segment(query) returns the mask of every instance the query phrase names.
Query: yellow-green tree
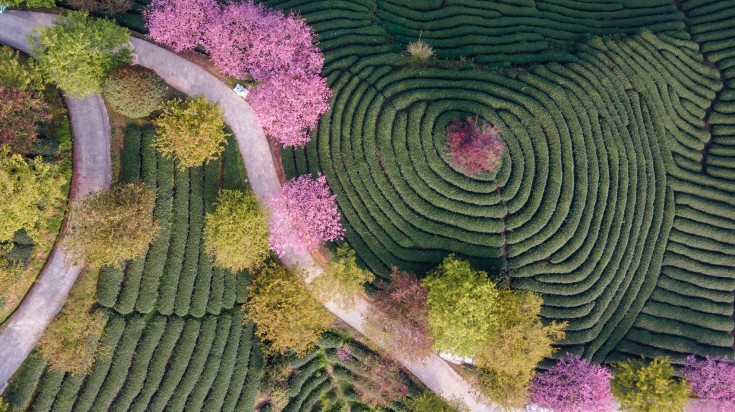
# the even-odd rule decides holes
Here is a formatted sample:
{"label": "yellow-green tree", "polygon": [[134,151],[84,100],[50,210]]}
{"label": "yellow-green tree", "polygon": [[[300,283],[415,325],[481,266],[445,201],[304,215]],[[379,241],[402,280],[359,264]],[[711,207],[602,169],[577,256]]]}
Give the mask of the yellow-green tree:
{"label": "yellow-green tree", "polygon": [[0,4],[4,4],[10,7],[40,8],[50,8],[55,7],[55,0],[3,0]]}
{"label": "yellow-green tree", "polygon": [[218,104],[210,102],[202,96],[198,96],[192,99],[186,100],[174,99],[164,104],[162,114],[155,120],[156,130],[156,139],[154,145],[164,155],[178,159],[180,168],[200,166],[211,160],[215,160],[222,152],[226,141],[225,126],[222,109]]}
{"label": "yellow-green tree", "polygon": [[105,265],[119,266],[121,260],[133,259],[142,255],[158,233],[159,227],[153,216],[156,195],[154,190],[147,186],[139,183],[130,183],[94,193],[82,200],[74,203],[72,207],[72,214],[69,225],[69,232],[62,242],[65,250],[78,263],[83,263],[92,268],[98,268]]}
{"label": "yellow-green tree", "polygon": [[298,279],[296,275],[282,266],[272,262],[256,275],[249,289],[249,299],[245,306],[247,317],[253,320],[256,325],[256,334],[262,339],[268,342],[272,351],[281,354],[285,354],[292,351],[299,356],[306,354],[316,343],[323,332],[331,326],[332,318],[327,310],[309,294],[304,284]]}
{"label": "yellow-green tree", "polygon": [[614,370],[614,377],[611,382],[612,392],[619,402],[621,410],[633,412],[683,411],[687,404],[690,387],[687,381],[683,379],[675,379],[674,370],[667,357],[657,357],[647,364],[641,360],[635,359],[629,359],[616,364]]}
{"label": "yellow-green tree", "polygon": [[429,324],[434,334],[434,345],[437,350],[463,357],[473,357],[481,345],[486,342],[492,329],[496,322],[496,314],[493,308],[499,292],[485,272],[473,270],[469,263],[450,255],[422,282],[429,289],[427,301]]}
{"label": "yellow-green tree", "polygon": [[339,246],[336,252],[336,258],[330,262],[323,274],[314,279],[311,283],[311,288],[317,297],[321,300],[333,300],[344,309],[348,309],[354,306],[356,299],[358,293],[364,292],[364,283],[374,281],[374,276],[370,271],[360,268],[357,263],[355,251],[346,244]]}
{"label": "yellow-green tree", "polygon": [[205,238],[205,247],[209,254],[213,256],[215,265],[229,270],[236,273],[244,269],[251,269],[261,265],[269,255],[268,230],[266,215],[257,198],[250,192],[245,192],[237,190],[222,190],[219,194],[215,211],[206,215],[204,232]]}
{"label": "yellow-green tree", "polygon": [[459,400],[450,402],[447,401],[441,397],[429,391],[427,391],[417,396],[409,398],[403,401],[404,405],[404,410],[410,412],[462,412],[469,411],[467,407],[461,404]]}
{"label": "yellow-green tree", "polygon": [[0,46],[0,86],[16,89],[27,90],[37,92],[42,92],[45,86],[41,71],[36,65],[35,60],[31,59],[25,62],[21,61],[19,52],[7,46]]}
{"label": "yellow-green tree", "polygon": [[41,231],[46,220],[50,218],[49,213],[53,213],[54,208],[66,197],[62,191],[64,178],[58,165],[43,162],[41,158],[27,159],[20,155],[11,153],[8,149],[0,149],[0,243],[10,241],[17,230],[24,229],[38,243],[42,243]]}
{"label": "yellow-green tree", "polygon": [[38,61],[38,65],[47,79],[53,81],[71,98],[81,98],[101,91],[103,82],[113,69],[131,61],[131,50],[128,45],[129,37],[128,30],[108,20],[88,18],[88,12],[75,11],[59,18],[54,26],[37,28],[29,37],[32,50]]}
{"label": "yellow-green tree", "polygon": [[565,323],[552,322],[546,326],[542,323],[539,314],[543,302],[541,296],[530,291],[514,290],[501,290],[493,306],[495,323],[475,356],[475,363],[478,368],[480,386],[483,392],[498,403],[513,406],[523,405],[526,400],[528,385],[534,376],[538,363],[550,356],[557,350],[552,346],[564,338]]}

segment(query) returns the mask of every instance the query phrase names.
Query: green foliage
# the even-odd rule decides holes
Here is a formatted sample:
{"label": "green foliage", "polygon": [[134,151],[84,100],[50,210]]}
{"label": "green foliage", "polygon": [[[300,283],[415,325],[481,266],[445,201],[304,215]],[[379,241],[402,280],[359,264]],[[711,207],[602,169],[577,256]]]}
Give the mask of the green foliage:
{"label": "green foliage", "polygon": [[226,141],[225,127],[222,108],[216,103],[212,103],[202,96],[184,101],[176,99],[167,102],[163,107],[163,112],[156,120],[156,140],[154,146],[166,156],[176,158],[180,168],[199,166],[216,159],[223,152]]}
{"label": "green foliage", "polygon": [[124,12],[130,9],[132,5],[132,0],[67,0],[67,4],[72,8],[86,10],[92,13],[106,14],[110,15]]}
{"label": "green foliage", "polygon": [[130,118],[141,118],[147,116],[160,107],[166,96],[168,86],[154,71],[139,65],[121,66],[114,70],[104,82],[102,92],[106,100],[114,111]]}
{"label": "green foliage", "polygon": [[41,92],[44,90],[45,86],[43,78],[40,70],[33,59],[29,59],[26,61],[21,61],[20,54],[17,50],[14,50],[7,46],[0,46],[0,86],[11,88]]}
{"label": "green foliage", "polygon": [[491,331],[496,322],[496,314],[492,307],[499,295],[494,283],[488,279],[485,272],[472,270],[469,262],[457,259],[451,254],[422,282],[429,290],[427,303],[428,307],[429,324],[435,336],[435,348],[440,351],[463,357],[473,357],[481,345],[486,342]]}
{"label": "green foliage", "polygon": [[97,344],[102,334],[104,323],[104,314],[100,311],[94,309],[95,299],[95,292],[98,276],[98,271],[91,271],[82,274],[77,280],[67,300],[62,309],[46,330],[39,344],[41,353],[49,362],[50,367],[56,371],[69,372],[75,375],[81,375],[89,372],[97,354]]}
{"label": "green foliage", "polygon": [[4,4],[10,7],[40,8],[51,8],[55,7],[55,0],[4,0]]}
{"label": "green foliage", "polygon": [[284,267],[275,263],[270,263],[256,275],[249,289],[249,298],[247,304],[243,306],[247,311],[247,316],[257,325],[256,334],[269,343],[271,350],[276,353],[285,354],[291,352],[301,356],[313,348],[322,333],[328,328],[332,321],[331,315],[310,295],[302,281],[298,279],[296,275]]}
{"label": "green foliage", "polygon": [[121,260],[133,259],[142,255],[156,236],[159,230],[158,222],[153,219],[156,192],[148,186],[138,183],[130,183],[94,193],[72,205],[72,216],[69,223],[69,232],[63,241],[63,246],[67,252],[77,263],[86,263],[87,267],[98,268],[107,265],[118,267]]}
{"label": "green foliage", "polygon": [[6,401],[4,399],[0,397],[0,412],[10,412],[10,407]]}
{"label": "green foliage", "polygon": [[18,230],[23,229],[32,237],[37,244],[44,244],[44,240],[40,235],[43,227],[48,223],[49,213],[54,213],[54,207],[59,204],[65,196],[61,189],[65,180],[61,172],[59,165],[43,162],[41,158],[27,159],[18,154],[12,154],[6,149],[0,149],[0,242],[9,242]]}
{"label": "green foliage", "polygon": [[492,399],[502,405],[521,406],[525,403],[529,384],[535,375],[539,363],[553,354],[557,350],[552,346],[564,338],[565,323],[552,322],[547,325],[542,324],[539,314],[543,302],[541,296],[529,291],[520,291],[502,290],[495,302],[493,309],[496,322],[486,340],[475,355],[475,363],[478,368],[479,384],[482,391]]}
{"label": "green foliage", "polygon": [[265,212],[254,194],[249,191],[223,190],[219,193],[215,212],[207,214],[204,232],[206,250],[214,259],[215,265],[229,270],[235,274],[244,269],[250,269],[260,266],[269,255],[268,234],[268,229]]}
{"label": "green foliage", "polygon": [[614,377],[611,383],[613,394],[620,403],[622,411],[639,412],[676,411],[683,411],[687,404],[690,386],[686,380],[674,378],[674,369],[668,361],[668,357],[657,357],[647,364],[640,360],[630,359],[617,363],[614,369]]}
{"label": "green foliage", "polygon": [[37,28],[29,37],[33,54],[37,57],[39,67],[47,79],[54,82],[70,97],[81,98],[101,91],[104,80],[115,68],[131,61],[131,50],[128,45],[129,33],[109,20],[88,18],[87,12],[73,11],[58,19],[54,26]]}
{"label": "green foliage", "polygon": [[457,403],[459,402],[449,402],[430,391],[427,391],[422,393],[418,396],[407,399],[404,403],[405,410],[409,412],[452,412],[465,411],[468,409],[463,405]]}
{"label": "green foliage", "polygon": [[335,259],[331,260],[323,273],[311,281],[310,288],[320,301],[324,301],[333,300],[344,309],[348,309],[354,306],[356,299],[359,294],[364,292],[364,284],[374,281],[374,276],[370,271],[360,268],[356,261],[356,253],[346,244],[342,244],[337,249]]}

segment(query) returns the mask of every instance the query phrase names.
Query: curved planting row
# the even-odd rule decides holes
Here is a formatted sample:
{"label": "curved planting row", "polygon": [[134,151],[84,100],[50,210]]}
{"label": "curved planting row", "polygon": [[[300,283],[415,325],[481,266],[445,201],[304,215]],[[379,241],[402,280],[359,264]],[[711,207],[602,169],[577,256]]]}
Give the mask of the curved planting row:
{"label": "curved planting row", "polygon": [[100,343],[110,352],[97,359],[90,373],[83,377],[60,373],[48,368],[43,358],[33,355],[25,363],[3,396],[9,404],[21,410],[48,411],[236,411],[253,410],[262,371],[262,357],[259,346],[252,333],[253,325],[242,326],[243,316],[241,312],[236,311],[216,316],[206,316],[201,319],[158,316],[146,317],[139,315],[124,317],[114,314],[109,316],[104,337]]}
{"label": "curved planting row", "polygon": [[[731,345],[732,277],[720,270],[731,262],[718,243],[706,240],[704,233],[722,233],[728,226],[692,216],[707,207],[713,213],[726,216],[733,213],[728,192],[711,190],[716,182],[685,165],[702,159],[698,151],[709,139],[702,120],[720,85],[717,71],[705,65],[696,43],[686,40],[687,33],[646,33],[630,38],[599,38],[578,44],[570,61],[503,73],[451,64],[412,66],[385,37],[380,25],[382,1],[377,3],[376,18],[362,16],[362,6],[343,2],[320,14],[315,3],[304,5],[291,1],[278,5],[298,8],[319,34],[326,59],[325,73],[333,90],[332,110],[325,115],[305,150],[284,151],[284,166],[290,175],[321,171],[327,175],[345,217],[348,240],[368,267],[384,276],[392,264],[421,274],[450,253],[457,253],[494,272],[505,268],[515,287],[535,290],[544,294],[544,317],[569,321],[564,350],[603,360],[616,349],[636,354],[701,352],[721,354]],[[452,167],[444,151],[446,124],[459,116],[478,116],[502,129],[509,156],[494,175],[470,177]],[[695,308],[684,314],[679,308]]]}
{"label": "curved planting row", "polygon": [[[407,2],[399,0],[353,0],[343,1],[265,0],[266,4],[280,8],[297,9],[320,36],[320,47],[326,51],[327,66],[350,55],[366,56],[391,50],[400,52],[407,44],[420,38],[433,46],[438,56],[444,58],[467,58],[482,64],[510,63],[519,64],[555,61],[573,61],[574,43],[590,35],[633,34],[644,28],[686,39],[682,15],[670,0],[657,0],[643,2],[620,0],[591,4],[587,1],[573,0],[524,1],[510,0],[492,1],[466,0]],[[339,49],[332,57],[329,52]]]}
{"label": "curved planting row", "polygon": [[733,340],[729,333],[733,330],[733,294],[735,279],[732,268],[735,263],[735,164],[735,29],[735,1],[706,1],[681,1],[681,6],[694,40],[707,60],[706,64],[718,68],[722,83],[705,113],[698,113],[697,120],[682,126],[691,130],[675,151],[676,168],[672,170],[670,180],[674,195],[676,211],[657,286],[632,328],[612,356],[616,359],[636,354],[651,356],[667,354],[680,361],[690,352],[707,353],[730,356]]}
{"label": "curved planting row", "polygon": [[142,130],[133,125],[126,127],[123,143],[121,181],[139,180],[157,188],[157,201],[154,214],[163,229],[144,257],[126,263],[124,269],[102,268],[98,289],[98,300],[100,304],[122,314],[154,312],[169,315],[201,317],[206,314],[217,314],[244,301],[244,285],[248,276],[233,274],[212,266],[211,260],[204,250],[202,235],[204,214],[212,209],[219,188],[241,188],[244,181],[244,170],[234,143],[230,142],[221,161],[210,162],[207,166],[182,170],[175,168],[172,160],[162,157],[151,145],[154,133],[151,127]]}
{"label": "curved planting row", "polygon": [[292,370],[285,387],[287,398],[283,412],[318,411],[326,410],[323,405],[329,405],[329,410],[336,410],[343,407],[353,411],[372,410],[370,404],[380,406],[385,410],[401,410],[400,402],[392,399],[391,394],[414,395],[419,392],[419,387],[407,376],[397,370],[382,369],[385,365],[378,355],[357,342],[343,339],[339,336],[327,332],[314,350],[301,358],[292,357],[287,367]]}

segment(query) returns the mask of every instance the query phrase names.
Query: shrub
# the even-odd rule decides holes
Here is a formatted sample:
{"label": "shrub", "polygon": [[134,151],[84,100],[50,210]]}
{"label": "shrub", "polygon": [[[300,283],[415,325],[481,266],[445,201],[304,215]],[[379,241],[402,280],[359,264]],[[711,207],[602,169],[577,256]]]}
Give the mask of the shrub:
{"label": "shrub", "polygon": [[529,395],[530,402],[539,406],[559,412],[573,412],[577,411],[604,412],[611,410],[613,398],[611,391],[610,382],[612,375],[604,366],[592,364],[587,360],[576,355],[568,354],[559,360],[554,367],[536,375],[532,382]]}
{"label": "shrub", "polygon": [[473,357],[481,345],[486,342],[493,326],[496,322],[496,313],[493,309],[498,293],[493,282],[488,279],[485,272],[473,270],[467,261],[460,260],[450,255],[422,282],[428,289],[427,301],[428,311],[428,322],[435,336],[434,348],[461,357]]}
{"label": "shrub", "polygon": [[331,261],[325,271],[311,282],[311,288],[320,301],[324,301],[333,300],[344,309],[348,309],[354,306],[357,294],[364,292],[364,283],[374,281],[374,275],[369,271],[360,268],[357,264],[355,251],[346,244],[339,246],[336,252],[336,258]]}
{"label": "shrub", "polygon": [[84,272],[77,280],[64,306],[46,330],[39,344],[42,355],[48,359],[51,370],[69,372],[74,375],[80,375],[89,373],[97,355],[97,344],[103,332],[104,322],[103,312],[93,309],[95,303],[95,290],[98,277],[98,272]]}
{"label": "shrub", "polygon": [[505,145],[500,137],[501,131],[498,127],[492,126],[486,123],[479,125],[471,118],[457,119],[447,126],[447,141],[446,150],[450,155],[453,165],[468,174],[475,175],[485,172],[492,172],[499,166],[506,149]]}
{"label": "shrub", "polygon": [[285,354],[291,351],[302,357],[316,344],[321,334],[331,325],[332,318],[329,313],[309,294],[304,285],[295,275],[282,266],[271,263],[256,275],[249,289],[249,298],[247,304],[243,306],[247,312],[247,318],[252,320],[257,326],[255,333],[270,344],[271,350],[276,353]]}
{"label": "shrub", "polygon": [[10,407],[6,401],[2,398],[0,398],[0,412],[8,412],[10,411]]}
{"label": "shrub", "polygon": [[123,13],[131,8],[132,4],[132,0],[67,0],[68,5],[73,8],[86,10],[92,13],[113,15],[111,14]]}
{"label": "shrub", "polygon": [[499,294],[493,306],[493,314],[495,321],[485,341],[480,347],[475,357],[475,363],[479,370],[479,383],[482,391],[500,404],[515,406],[521,405],[526,401],[528,385],[533,378],[539,362],[553,354],[556,350],[552,345],[563,339],[566,323],[553,322],[543,326],[539,315],[543,301],[539,294],[529,291],[520,290],[516,291],[502,290]]}
{"label": "shrub", "polygon": [[366,314],[364,326],[379,338],[382,344],[390,348],[390,352],[394,352],[410,360],[419,360],[433,353],[434,339],[428,320],[428,313],[427,302],[428,290],[415,275],[394,269],[391,276],[391,282],[382,289],[373,294],[372,299],[375,310]]}
{"label": "shrub", "polygon": [[44,81],[40,70],[33,59],[30,59],[26,62],[21,62],[19,52],[7,46],[0,46],[0,86],[15,89],[28,90],[38,92],[42,92],[45,87]]}
{"label": "shrub", "polygon": [[434,54],[433,48],[428,44],[420,40],[418,40],[408,44],[406,51],[406,53],[409,57],[410,61],[415,64],[423,64],[427,62]]}
{"label": "shrub", "polygon": [[13,154],[6,148],[0,148],[0,242],[9,242],[18,230],[23,229],[32,237],[37,244],[44,245],[41,233],[51,216],[55,207],[61,203],[65,196],[61,189],[65,179],[58,165],[43,162],[40,157],[33,159],[26,159],[19,154]]}
{"label": "shrub", "polygon": [[154,145],[164,156],[177,158],[180,169],[199,166],[218,158],[219,154],[223,152],[226,141],[225,126],[222,108],[216,103],[212,103],[202,96],[198,96],[185,101],[177,99],[167,102],[163,107],[163,113],[155,120],[156,130],[156,139]]}
{"label": "shrub", "polygon": [[86,11],[73,11],[56,20],[55,26],[37,28],[29,38],[32,48],[32,52],[37,58],[39,67],[47,78],[53,81],[71,98],[81,98],[101,91],[104,79],[117,67],[130,62],[132,54],[128,45],[129,37],[128,31],[111,21],[102,19],[89,19]]}
{"label": "shrub", "polygon": [[691,393],[700,399],[705,400],[719,401],[724,403],[723,407],[728,410],[735,410],[735,362],[729,359],[723,358],[711,358],[708,356],[703,359],[698,359],[694,354],[687,357],[683,367],[682,372],[686,379],[691,384]]}
{"label": "shrub", "polygon": [[39,132],[39,124],[50,119],[47,106],[43,98],[34,92],[17,89],[11,89],[0,86],[0,146],[7,146],[17,152],[28,153],[36,140]]}
{"label": "shrub", "polygon": [[216,0],[153,0],[145,11],[144,15],[150,38],[157,42],[172,48],[176,52],[193,49],[203,43],[203,37],[205,26],[212,23],[217,15],[221,14],[221,7]]}
{"label": "shrub", "polygon": [[167,85],[154,71],[139,65],[119,67],[104,81],[103,94],[113,110],[130,118],[140,118],[145,117],[160,107],[166,96]]}
{"label": "shrub", "polygon": [[332,92],[326,84],[326,79],[315,75],[297,78],[286,75],[278,75],[252,89],[248,100],[256,114],[259,123],[263,128],[265,133],[285,147],[304,147],[310,140],[308,133],[318,122],[320,118],[329,108],[328,100]]}
{"label": "shrub", "polygon": [[92,194],[84,199],[73,204],[68,234],[62,242],[65,250],[76,262],[85,263],[90,267],[97,268],[107,265],[119,268],[121,260],[131,260],[139,257],[145,252],[159,230],[158,223],[152,218],[156,195],[154,190],[140,183],[130,183]]}
{"label": "shrub", "polygon": [[340,215],[336,200],[336,195],[332,195],[324,175],[320,175],[315,179],[308,175],[289,180],[281,188],[266,199],[266,203],[271,212],[270,227],[270,246],[279,256],[283,256],[289,248],[293,253],[300,254],[314,251],[324,242],[338,240],[343,237],[344,231],[340,223]]}
{"label": "shrub", "polygon": [[404,403],[405,410],[409,412],[448,412],[467,411],[468,409],[463,405],[458,402],[448,402],[441,397],[429,391],[425,391],[418,396],[407,399]]}
{"label": "shrub", "polygon": [[15,7],[38,8],[50,8],[55,7],[55,0],[3,0],[3,4],[9,7]]}
{"label": "shrub", "polygon": [[257,199],[252,193],[234,190],[222,190],[218,196],[216,210],[212,213],[207,213],[204,232],[205,240],[205,246],[209,254],[213,256],[216,265],[236,273],[242,270],[256,267],[262,264],[269,254],[268,235],[268,229],[265,213]]}
{"label": "shrub", "polygon": [[685,380],[678,380],[674,378],[674,369],[668,361],[668,357],[657,357],[648,364],[636,359],[629,359],[616,364],[614,370],[614,377],[612,381],[612,393],[620,403],[622,411],[650,412],[661,411],[683,411],[688,401],[689,383]]}

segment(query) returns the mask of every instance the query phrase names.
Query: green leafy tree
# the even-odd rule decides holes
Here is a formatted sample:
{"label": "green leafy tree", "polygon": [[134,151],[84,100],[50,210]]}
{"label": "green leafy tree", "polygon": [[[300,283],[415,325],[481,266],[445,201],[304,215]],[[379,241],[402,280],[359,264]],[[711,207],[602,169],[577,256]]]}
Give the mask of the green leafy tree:
{"label": "green leafy tree", "polygon": [[437,395],[429,391],[425,391],[418,396],[406,399],[404,402],[404,410],[411,412],[464,412],[469,410],[466,406],[461,404],[459,400],[449,402]]}
{"label": "green leafy tree", "polygon": [[54,26],[37,28],[29,37],[33,53],[38,61],[38,65],[48,80],[53,81],[71,98],[81,98],[101,91],[104,80],[115,68],[131,61],[131,50],[128,45],[129,37],[128,31],[109,20],[88,18],[87,12],[73,11],[58,19]]}
{"label": "green leafy tree", "polygon": [[491,330],[496,322],[496,315],[493,309],[498,293],[494,283],[488,279],[485,272],[473,270],[467,261],[460,260],[450,255],[422,282],[429,289],[427,301],[429,322],[435,338],[434,345],[437,350],[463,357],[473,357],[481,345],[486,342]]}
{"label": "green leafy tree", "polygon": [[224,127],[223,110],[218,104],[209,102],[203,95],[185,101],[177,99],[171,100],[164,105],[163,112],[155,121],[156,129],[155,147],[166,156],[172,156],[179,160],[179,166],[183,168],[199,166],[217,158],[224,149],[226,138]]}
{"label": "green leafy tree", "polygon": [[158,223],[153,219],[153,211],[155,204],[155,191],[149,187],[139,183],[130,183],[94,193],[73,204],[68,234],[62,241],[66,252],[72,256],[77,263],[85,263],[92,268],[98,268],[105,265],[119,267],[121,260],[135,259],[144,253],[159,231]]}
{"label": "green leafy tree", "polygon": [[330,262],[323,274],[311,281],[311,288],[317,297],[322,301],[333,300],[344,309],[348,309],[354,306],[358,294],[364,291],[364,283],[374,281],[374,276],[370,271],[360,268],[357,264],[355,251],[346,244],[339,246],[336,252],[336,258]]}
{"label": "green leafy tree", "polygon": [[683,411],[688,401],[688,396],[690,388],[689,383],[684,379],[675,379],[674,370],[667,357],[657,357],[647,364],[637,359],[629,359],[616,364],[614,370],[614,377],[611,383],[613,394],[620,403],[622,411],[638,412]]}
{"label": "green leafy tree", "polygon": [[251,269],[261,265],[268,256],[270,250],[268,242],[268,227],[265,213],[257,199],[252,193],[235,190],[222,190],[219,195],[215,212],[206,215],[204,232],[206,249],[213,258],[216,265],[236,273],[244,269]]}
{"label": "green leafy tree", "polygon": [[55,0],[3,0],[0,4],[4,4],[10,7],[40,8],[51,8],[55,7]]}
{"label": "green leafy tree", "polygon": [[41,71],[36,64],[34,60],[30,59],[24,62],[21,60],[19,52],[7,46],[0,46],[0,86],[9,88],[40,92],[44,90],[45,86]]}
{"label": "green leafy tree", "polygon": [[332,318],[327,310],[309,294],[304,284],[291,272],[281,265],[271,263],[256,275],[249,289],[249,299],[245,307],[248,318],[253,320],[257,327],[255,333],[270,344],[270,349],[275,353],[286,354],[292,351],[299,356],[306,354],[317,342],[322,333],[331,326]]}
{"label": "green leafy tree", "polygon": [[103,312],[94,308],[96,301],[96,288],[98,277],[98,271],[83,272],[73,287],[66,302],[61,310],[46,330],[39,344],[41,353],[49,362],[51,369],[62,372],[69,372],[74,375],[80,376],[90,372],[96,356],[99,354],[97,347],[104,328],[104,317]]}
{"label": "green leafy tree", "polygon": [[165,98],[168,87],[164,81],[154,71],[139,65],[122,66],[114,70],[105,81],[103,87],[103,95],[113,110],[130,118],[144,118],[160,107]]}
{"label": "green leafy tree", "polygon": [[543,324],[539,315],[543,301],[540,295],[530,291],[517,290],[502,290],[494,303],[493,310],[496,321],[486,339],[485,343],[481,345],[475,357],[475,363],[479,371],[479,382],[482,392],[498,403],[509,406],[522,406],[526,401],[529,383],[534,377],[538,365],[543,359],[552,355],[557,350],[552,346],[563,339],[566,323],[551,322],[548,326]]}
{"label": "green leafy tree", "polygon": [[41,230],[53,209],[62,202],[65,197],[62,188],[65,179],[58,165],[43,162],[41,158],[27,159],[18,154],[13,154],[7,149],[0,149],[0,242],[9,242],[18,230],[23,229],[39,244],[43,242]]}
{"label": "green leafy tree", "polygon": [[118,13],[122,13],[128,10],[132,7],[132,0],[67,0],[67,4],[72,8],[86,10],[92,13],[105,14],[111,15]]}

